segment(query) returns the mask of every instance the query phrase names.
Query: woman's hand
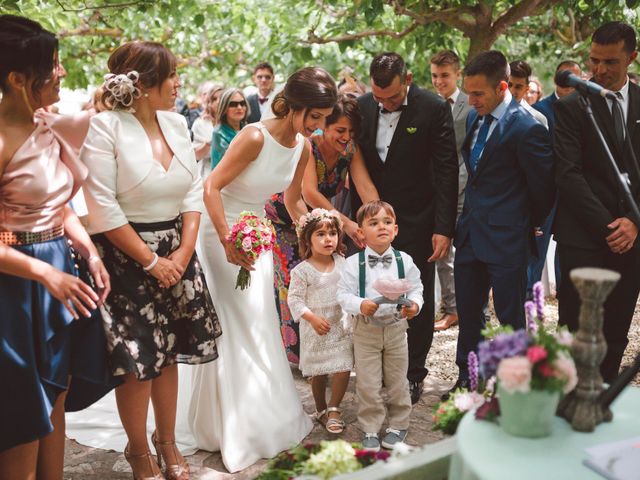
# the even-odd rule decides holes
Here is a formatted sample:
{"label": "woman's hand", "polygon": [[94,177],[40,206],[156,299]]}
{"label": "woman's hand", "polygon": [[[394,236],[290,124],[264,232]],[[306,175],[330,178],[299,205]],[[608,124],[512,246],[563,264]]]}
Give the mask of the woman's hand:
{"label": "woman's hand", "polygon": [[97,288],[99,297],[97,303],[98,306],[102,305],[110,292],[111,288],[110,281],[110,276],[105,267],[100,257],[96,255],[90,257],[87,261],[88,268],[91,275]]}
{"label": "woman's hand", "polygon": [[173,251],[167,258],[177,264],[182,270],[183,275],[193,255],[193,251],[183,247],[179,247],[179,248]]}
{"label": "woman's hand", "polygon": [[162,288],[168,288],[178,283],[184,272],[184,268],[176,262],[170,259],[163,257],[158,257],[158,260],[155,266],[147,272],[157,279]]}
{"label": "woman's hand", "polygon": [[351,220],[349,220],[344,223],[344,230],[347,235],[351,238],[358,248],[362,249],[366,247],[366,245],[364,241],[364,237],[359,229],[357,223]]}
{"label": "woman's hand", "polygon": [[51,266],[45,275],[42,282],[53,297],[60,301],[76,320],[80,319],[78,313],[87,318],[91,316],[89,309],[93,310],[97,308],[97,303],[100,298],[92,288],[80,279],[72,275],[63,272]]}
{"label": "woman's hand", "polygon": [[240,253],[231,242],[229,239],[224,239],[222,243],[226,253],[227,261],[232,264],[241,266],[247,270],[252,271],[254,270],[253,263],[254,265],[255,261]]}

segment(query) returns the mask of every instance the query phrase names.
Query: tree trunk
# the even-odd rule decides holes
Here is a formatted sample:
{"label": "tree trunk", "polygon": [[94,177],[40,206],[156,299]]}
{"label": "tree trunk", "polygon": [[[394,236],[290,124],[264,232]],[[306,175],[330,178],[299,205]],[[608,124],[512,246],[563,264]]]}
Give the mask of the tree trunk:
{"label": "tree trunk", "polygon": [[469,49],[466,61],[467,62],[476,56],[480,53],[490,50],[496,39],[490,32],[484,31],[479,32],[477,31],[469,35],[470,42]]}

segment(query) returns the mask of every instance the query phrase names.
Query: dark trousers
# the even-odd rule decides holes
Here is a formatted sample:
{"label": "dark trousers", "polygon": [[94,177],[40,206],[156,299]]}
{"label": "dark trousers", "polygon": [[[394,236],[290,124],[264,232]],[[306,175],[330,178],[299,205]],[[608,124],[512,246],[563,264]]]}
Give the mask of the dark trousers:
{"label": "dark trousers", "polygon": [[[542,274],[546,260],[549,245],[552,233],[551,231],[554,218],[555,218],[556,206],[554,206],[541,228],[543,234],[535,238],[536,245],[538,253],[537,257],[533,255],[530,256],[527,272],[528,279],[527,282],[527,293],[531,295],[534,284],[541,280]],[[559,264],[556,253],[556,258],[554,263],[554,267],[556,280],[556,288],[559,288],[560,280]]]}
{"label": "dark trousers", "polygon": [[459,378],[468,379],[467,358],[469,352],[476,351],[479,343],[482,339],[481,331],[485,328],[485,318],[483,310],[488,301],[489,290],[493,288],[493,297],[495,310],[499,321],[503,324],[510,325],[515,329],[525,328],[525,318],[524,307],[527,275],[526,263],[517,266],[485,263],[479,260],[474,253],[471,243],[467,241],[457,249],[454,264],[454,274],[456,294],[456,300],[459,318],[459,332],[456,355],[456,362],[459,368]]}
{"label": "dark trousers", "polygon": [[408,343],[409,360],[407,377],[410,382],[421,382],[426,376],[428,371],[425,365],[427,355],[431,347],[433,339],[434,318],[435,312],[434,292],[435,270],[435,263],[431,263],[427,262],[428,255],[418,254],[413,255],[408,249],[402,249],[411,256],[420,271],[422,284],[424,289],[423,295],[424,299],[424,304],[419,314],[408,322],[409,327],[407,331]]}
{"label": "dark trousers", "polygon": [[605,382],[611,382],[618,374],[622,358],[628,342],[628,334],[640,288],[640,251],[637,246],[630,251],[622,255],[613,253],[607,248],[593,250],[558,244],[562,281],[559,292],[559,324],[568,326],[571,331],[577,331],[579,324],[580,299],[573,283],[570,279],[569,274],[573,269],[583,267],[596,267],[612,270],[620,273],[621,277],[604,304],[604,317],[603,332],[607,345],[607,353],[600,367],[601,373]]}

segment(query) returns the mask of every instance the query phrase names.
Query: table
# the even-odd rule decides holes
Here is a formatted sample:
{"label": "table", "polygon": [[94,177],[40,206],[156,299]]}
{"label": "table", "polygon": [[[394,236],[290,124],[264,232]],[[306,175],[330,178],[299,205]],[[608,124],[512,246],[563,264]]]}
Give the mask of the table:
{"label": "table", "polygon": [[583,433],[574,431],[568,422],[559,417],[555,417],[551,436],[543,439],[528,439],[512,436],[503,431],[498,425],[490,422],[475,420],[473,413],[466,414],[459,425],[456,436],[457,448],[451,459],[449,480],[566,480],[570,479],[595,480],[605,478],[583,465],[582,461],[588,458],[585,448],[600,444],[639,436],[640,430],[640,388],[627,387],[611,406],[614,417],[612,422],[598,425],[593,433]]}

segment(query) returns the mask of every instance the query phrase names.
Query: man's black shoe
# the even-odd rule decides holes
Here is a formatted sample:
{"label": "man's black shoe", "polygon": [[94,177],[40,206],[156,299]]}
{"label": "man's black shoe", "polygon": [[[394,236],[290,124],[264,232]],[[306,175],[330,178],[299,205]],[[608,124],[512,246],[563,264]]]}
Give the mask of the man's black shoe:
{"label": "man's black shoe", "polygon": [[454,393],[457,389],[462,388],[468,389],[469,387],[469,381],[468,379],[464,379],[458,378],[458,379],[455,384],[449,391],[445,393],[441,396],[441,400],[444,401],[448,400],[451,394]]}
{"label": "man's black shoe", "polygon": [[421,396],[423,389],[423,383],[422,381],[418,382],[414,382],[410,381],[409,384],[411,401],[412,405],[417,403],[419,400]]}

